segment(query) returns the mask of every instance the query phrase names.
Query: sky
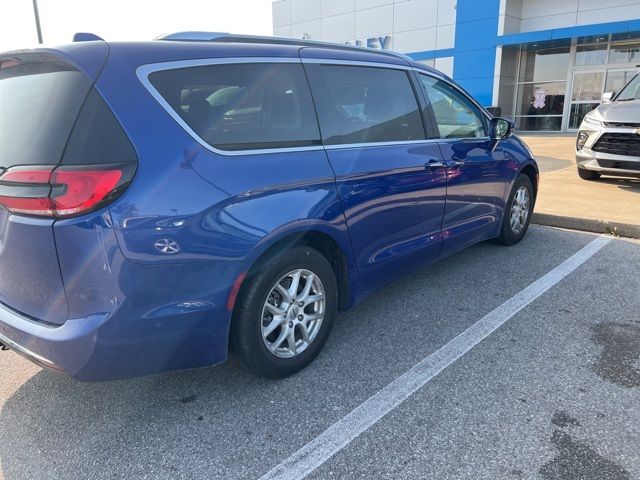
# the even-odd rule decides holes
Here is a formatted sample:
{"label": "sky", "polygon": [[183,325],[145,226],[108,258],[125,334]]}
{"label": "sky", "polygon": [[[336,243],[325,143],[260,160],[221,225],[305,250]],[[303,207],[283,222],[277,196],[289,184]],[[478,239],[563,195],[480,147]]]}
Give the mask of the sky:
{"label": "sky", "polygon": [[[75,32],[92,32],[108,41],[131,40],[148,40],[165,33],[189,30],[216,31],[264,35],[272,35],[272,25],[271,0],[38,0],[38,4],[44,44],[52,46],[70,42]],[[15,49],[30,48],[37,45],[37,39],[32,0],[0,0],[0,52]]]}

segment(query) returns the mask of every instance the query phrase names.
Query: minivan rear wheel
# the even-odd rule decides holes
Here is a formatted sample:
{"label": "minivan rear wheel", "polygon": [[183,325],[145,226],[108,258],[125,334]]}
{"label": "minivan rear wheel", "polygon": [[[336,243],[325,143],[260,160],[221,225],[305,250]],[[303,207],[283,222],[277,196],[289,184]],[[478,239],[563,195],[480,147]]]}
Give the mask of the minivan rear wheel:
{"label": "minivan rear wheel", "polygon": [[578,174],[580,178],[584,180],[588,180],[592,181],[600,179],[600,173],[592,170],[588,170],[583,168],[577,167]]}
{"label": "minivan rear wheel", "polygon": [[500,234],[497,239],[498,242],[507,245],[514,245],[522,240],[525,235],[529,225],[533,211],[534,202],[533,187],[530,178],[524,174],[520,174],[515,181],[507,202]]}
{"label": "minivan rear wheel", "polygon": [[331,265],[323,255],[313,248],[300,246],[270,257],[251,273],[245,281],[238,298],[232,322],[231,341],[234,349],[248,369],[257,375],[269,378],[284,378],[302,369],[313,361],[325,344],[333,325],[338,300],[337,281]]}

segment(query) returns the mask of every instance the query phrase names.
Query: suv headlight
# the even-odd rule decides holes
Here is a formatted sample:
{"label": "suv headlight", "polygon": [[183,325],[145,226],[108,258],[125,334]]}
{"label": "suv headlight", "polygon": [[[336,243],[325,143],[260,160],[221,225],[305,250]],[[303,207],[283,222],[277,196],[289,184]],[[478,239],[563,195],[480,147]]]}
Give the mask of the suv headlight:
{"label": "suv headlight", "polygon": [[576,150],[579,151],[583,148],[589,137],[589,136],[588,132],[584,131],[579,131],[576,140]]}

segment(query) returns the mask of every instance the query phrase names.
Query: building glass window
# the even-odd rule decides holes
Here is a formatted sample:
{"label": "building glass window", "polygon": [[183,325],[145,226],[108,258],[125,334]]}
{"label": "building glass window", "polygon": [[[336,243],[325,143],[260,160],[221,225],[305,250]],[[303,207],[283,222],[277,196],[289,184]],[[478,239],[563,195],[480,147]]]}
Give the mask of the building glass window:
{"label": "building glass window", "polygon": [[[539,83],[527,83],[519,85],[518,90],[516,113],[517,118],[522,116],[533,117],[542,117],[547,118],[547,120],[531,118],[519,123],[527,127],[519,127],[523,129],[544,130],[559,130],[561,126],[561,120],[564,108],[565,96],[566,82],[541,82]],[[553,120],[554,117],[560,120]]]}
{"label": "building glass window", "polygon": [[570,61],[570,45],[551,48],[540,48],[535,46],[527,47],[522,51],[519,82],[530,82],[555,81],[565,79],[567,74],[567,67]]}
{"label": "building glass window", "polygon": [[521,47],[516,89],[512,97],[516,103],[512,110],[516,118],[516,125],[523,130],[546,130],[577,129],[585,115],[600,104],[603,92],[619,92],[633,77],[640,69],[640,32],[628,32],[616,34],[603,34],[574,38],[570,47],[569,41],[542,42],[538,44],[528,44]]}
{"label": "building glass window", "polygon": [[572,103],[571,107],[569,119],[569,129],[577,129],[580,125],[584,116],[599,105],[598,103]]}
{"label": "building glass window", "polygon": [[565,100],[566,88],[567,67],[570,62],[570,44],[566,42],[561,44],[539,46],[535,44],[526,46],[521,52],[520,67],[516,98],[516,124],[519,129],[526,130],[560,130],[562,125],[562,118]]}
{"label": "building glass window", "polygon": [[605,71],[600,71],[598,72],[576,72],[574,78],[572,96],[572,101],[584,101],[599,102],[601,98]]}
{"label": "building glass window", "polygon": [[537,130],[546,131],[558,131],[561,129],[562,121],[562,116],[539,116],[537,117],[518,117],[516,120],[516,127],[518,130],[531,131]]}
{"label": "building glass window", "polygon": [[518,99],[516,115],[562,115],[564,104],[566,82],[545,82],[543,83],[529,83],[519,85],[518,92]]}
{"label": "building glass window", "polygon": [[624,63],[640,62],[640,44],[639,40],[634,42],[630,42],[612,43],[609,59],[609,63],[617,64]]}
{"label": "building glass window", "polygon": [[578,45],[576,50],[575,65],[597,65],[606,63],[607,55],[607,42],[602,44]]}
{"label": "building glass window", "polygon": [[575,72],[573,78],[573,85],[571,97],[571,106],[569,114],[569,129],[578,128],[584,116],[599,105],[603,91],[605,76],[605,70],[600,71],[588,72]]}

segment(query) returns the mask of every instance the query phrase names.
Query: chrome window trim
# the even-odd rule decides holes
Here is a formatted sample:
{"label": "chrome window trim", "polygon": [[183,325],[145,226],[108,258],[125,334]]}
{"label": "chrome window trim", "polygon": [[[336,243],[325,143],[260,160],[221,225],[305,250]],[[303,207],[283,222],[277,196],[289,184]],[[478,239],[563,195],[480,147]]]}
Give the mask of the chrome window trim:
{"label": "chrome window trim", "polygon": [[409,64],[405,65],[374,61],[351,60],[331,59],[303,57],[301,57],[301,63],[314,64],[335,65],[380,68],[386,68],[410,71],[414,68]]}
{"label": "chrome window trim", "polygon": [[273,63],[294,63],[301,64],[300,59],[291,57],[235,57],[231,58],[224,58],[184,60],[141,65],[136,70],[136,74],[139,80],[148,91],[170,116],[191,136],[201,145],[208,150],[219,155],[230,156],[252,155],[306,151],[316,151],[324,149],[323,145],[302,147],[288,147],[239,150],[222,150],[211,145],[198,135],[181,117],[162,96],[149,80],[150,74],[160,71],[201,66],[228,64]]}
{"label": "chrome window trim", "polygon": [[[424,144],[434,143],[439,141],[464,140],[464,138],[456,139],[437,138],[399,141],[360,143],[310,146],[306,147],[292,147],[238,150],[222,150],[211,145],[198,135],[167,102],[149,80],[150,74],[160,71],[201,66],[231,64],[268,63],[329,64],[378,68],[389,68],[407,71],[413,71],[419,74],[423,74],[444,82],[456,89],[459,93],[470,99],[485,116],[488,121],[490,119],[482,106],[444,78],[410,65],[401,65],[382,62],[355,61],[335,59],[283,57],[230,57],[228,58],[215,58],[184,60],[147,64],[139,66],[136,70],[136,75],[141,83],[167,113],[193,138],[206,149],[214,153],[225,156],[237,156],[310,151],[362,148]],[[481,140],[488,137],[480,137],[466,140]]]}
{"label": "chrome window trim", "polygon": [[393,146],[412,145],[437,143],[443,139],[421,139],[419,140],[393,141],[381,142],[356,143],[346,144],[331,144],[323,146],[327,150],[334,150],[356,148],[363,148],[378,147]]}

